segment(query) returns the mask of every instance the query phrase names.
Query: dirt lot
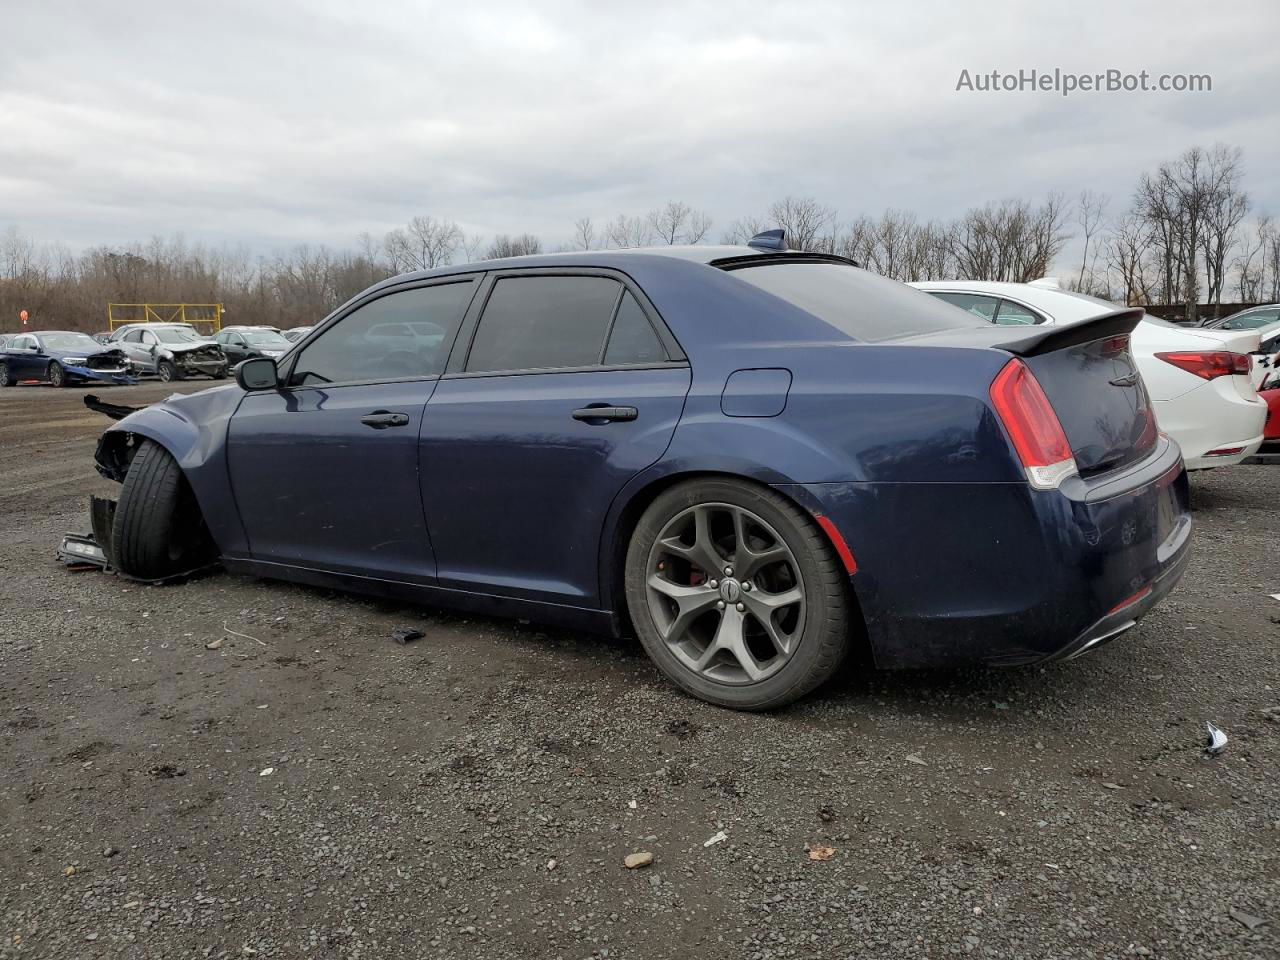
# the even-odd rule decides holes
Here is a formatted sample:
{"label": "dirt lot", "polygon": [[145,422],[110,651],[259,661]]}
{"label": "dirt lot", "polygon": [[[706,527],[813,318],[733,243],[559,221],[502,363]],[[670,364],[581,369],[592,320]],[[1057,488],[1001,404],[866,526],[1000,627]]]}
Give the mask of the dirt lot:
{"label": "dirt lot", "polygon": [[[217,574],[167,589],[138,586],[97,573],[67,573],[51,556],[64,530],[85,528],[85,496],[119,489],[95,475],[90,454],[105,420],[80,406],[85,390],[21,387],[0,392],[0,598],[0,958],[21,957],[850,957],[1280,957],[1280,719],[1263,713],[1279,704],[1280,547],[1274,467],[1237,467],[1192,480],[1199,527],[1193,567],[1177,592],[1126,638],[1084,659],[1039,670],[850,675],[797,707],[771,716],[734,715],[682,697],[662,681],[635,644]],[[98,391],[121,403],[151,402],[171,389],[154,384]],[[1204,720],[1216,721],[1232,739],[1224,756],[1203,756]],[[416,625],[426,638],[400,647],[389,634]],[[627,871],[624,856],[650,850],[652,867]],[[810,861],[805,845],[834,847],[830,860]],[[246,635],[207,650],[225,626]]]}

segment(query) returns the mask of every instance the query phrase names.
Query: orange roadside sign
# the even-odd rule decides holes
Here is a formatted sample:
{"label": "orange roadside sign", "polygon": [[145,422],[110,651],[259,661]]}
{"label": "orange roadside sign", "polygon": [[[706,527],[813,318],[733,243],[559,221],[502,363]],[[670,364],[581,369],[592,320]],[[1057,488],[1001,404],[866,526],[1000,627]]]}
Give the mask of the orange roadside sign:
{"label": "orange roadside sign", "polygon": [[21,323],[25,326],[28,320],[28,311],[24,309],[20,311],[19,316]]}

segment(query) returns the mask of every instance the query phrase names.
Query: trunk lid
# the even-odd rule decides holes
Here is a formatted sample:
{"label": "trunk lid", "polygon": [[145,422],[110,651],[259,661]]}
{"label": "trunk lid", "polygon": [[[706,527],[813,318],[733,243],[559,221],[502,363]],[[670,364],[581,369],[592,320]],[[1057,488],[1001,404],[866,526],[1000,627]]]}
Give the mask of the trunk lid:
{"label": "trunk lid", "polygon": [[934,345],[987,346],[1004,351],[1020,359],[1034,375],[1060,422],[1082,477],[1120,468],[1144,458],[1156,445],[1158,432],[1152,407],[1130,348],[1130,336],[1145,314],[1141,309],[1125,309],[1070,324],[1018,329],[1018,339],[1009,339],[1016,332],[1008,327],[964,328],[903,341]]}

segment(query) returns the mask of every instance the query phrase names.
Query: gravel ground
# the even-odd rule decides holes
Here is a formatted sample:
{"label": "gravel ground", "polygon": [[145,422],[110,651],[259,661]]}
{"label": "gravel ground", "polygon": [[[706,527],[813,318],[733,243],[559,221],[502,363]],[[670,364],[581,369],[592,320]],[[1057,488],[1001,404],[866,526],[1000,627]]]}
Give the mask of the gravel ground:
{"label": "gravel ground", "polygon": [[[1018,670],[887,674],[856,670],[794,708],[768,716],[737,715],[685,698],[663,682],[636,644],[219,574],[174,587],[142,587],[97,573],[67,573],[51,556],[62,532],[86,527],[85,496],[119,489],[95,475],[90,455],[105,420],[79,406],[85,390],[23,387],[0,392],[0,536],[0,958],[23,957],[679,957],[1277,957],[1280,932],[1280,718],[1264,712],[1279,705],[1280,571],[1273,467],[1240,467],[1193,477],[1197,555],[1180,589],[1125,638],[1074,663]],[[151,402],[171,389],[154,384],[99,391],[119,403]],[[1217,722],[1232,740],[1223,756],[1205,757],[1203,721]],[[425,638],[400,647],[389,636],[409,625]],[[623,857],[644,851],[653,865],[627,870]]]}

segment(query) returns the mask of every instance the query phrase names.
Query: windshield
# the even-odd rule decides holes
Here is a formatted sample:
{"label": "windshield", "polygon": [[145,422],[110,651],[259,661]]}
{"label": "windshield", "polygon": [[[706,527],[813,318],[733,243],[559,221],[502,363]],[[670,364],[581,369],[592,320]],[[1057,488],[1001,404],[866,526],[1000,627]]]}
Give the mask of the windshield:
{"label": "windshield", "polygon": [[946,304],[923,292],[851,265],[825,262],[784,262],[772,261],[733,269],[732,275],[804,310],[857,340],[873,342],[951,329],[986,326],[970,314]]}
{"label": "windshield", "polygon": [[192,329],[176,327],[160,328],[153,331],[160,341],[166,343],[198,343],[204,340]]}
{"label": "windshield", "polygon": [[270,331],[243,331],[242,334],[246,342],[250,345],[271,348],[287,349],[291,346],[290,342],[280,334]]}
{"label": "windshield", "polygon": [[51,351],[70,351],[96,353],[102,349],[101,345],[86,334],[66,333],[45,335],[41,338],[45,349]]}

